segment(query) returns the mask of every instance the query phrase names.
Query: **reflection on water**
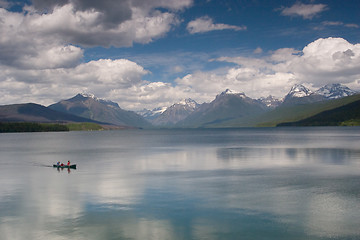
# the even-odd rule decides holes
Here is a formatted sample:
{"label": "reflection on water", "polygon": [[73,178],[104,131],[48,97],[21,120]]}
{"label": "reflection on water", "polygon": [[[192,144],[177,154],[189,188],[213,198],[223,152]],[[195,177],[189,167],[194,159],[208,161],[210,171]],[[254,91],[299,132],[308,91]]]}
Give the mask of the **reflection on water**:
{"label": "reflection on water", "polygon": [[241,148],[221,148],[217,149],[217,157],[225,161],[238,160],[244,161],[247,160],[249,164],[254,163],[253,158],[264,162],[268,161],[273,166],[281,163],[291,165],[296,164],[335,164],[340,165],[355,164],[359,164],[357,160],[360,158],[360,150],[354,149],[321,148],[248,148],[247,148],[239,147]]}
{"label": "reflection on water", "polygon": [[[148,131],[143,130],[96,132],[0,134],[0,225],[1,239],[220,239],[360,239],[360,149],[358,145],[360,138],[360,128],[289,128],[271,129],[210,130],[170,130]],[[51,167],[54,162],[69,160],[77,164],[78,170],[60,170]]]}

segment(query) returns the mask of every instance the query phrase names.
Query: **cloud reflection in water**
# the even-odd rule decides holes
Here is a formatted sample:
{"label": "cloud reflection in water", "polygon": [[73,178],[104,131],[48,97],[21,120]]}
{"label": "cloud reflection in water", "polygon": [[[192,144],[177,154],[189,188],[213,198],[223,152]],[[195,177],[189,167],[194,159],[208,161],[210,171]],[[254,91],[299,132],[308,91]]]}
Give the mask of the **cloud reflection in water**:
{"label": "cloud reflection in water", "polygon": [[[179,131],[161,132],[134,131],[120,132],[23,135],[11,135],[6,138],[0,138],[0,142],[16,141],[19,147],[18,152],[0,146],[2,154],[0,173],[0,231],[5,239],[66,239],[70,237],[77,239],[232,239],[241,236],[246,239],[319,239],[323,238],[346,239],[360,236],[359,228],[360,216],[360,180],[359,149],[346,142],[329,140],[325,146],[320,140],[328,139],[328,133],[321,132],[317,135],[269,130],[254,130],[254,137],[249,130],[228,131],[205,130],[193,133]],[[23,166],[36,160],[43,165],[51,159],[75,159],[80,167],[70,173],[37,165]],[[29,147],[29,135],[32,141]],[[20,164],[15,164],[13,158]]]}

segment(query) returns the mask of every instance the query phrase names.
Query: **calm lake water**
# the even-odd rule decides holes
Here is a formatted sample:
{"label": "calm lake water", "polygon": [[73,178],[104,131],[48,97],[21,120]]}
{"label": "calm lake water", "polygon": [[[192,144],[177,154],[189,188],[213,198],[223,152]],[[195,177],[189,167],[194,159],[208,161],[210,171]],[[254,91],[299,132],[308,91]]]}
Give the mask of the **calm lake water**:
{"label": "calm lake water", "polygon": [[[268,128],[225,130],[135,130],[93,132],[31,133],[0,134],[0,239],[29,239],[254,239],[360,239],[360,128],[355,127],[333,128]],[[78,165],[78,169],[69,171],[52,168],[52,163],[69,161]]]}

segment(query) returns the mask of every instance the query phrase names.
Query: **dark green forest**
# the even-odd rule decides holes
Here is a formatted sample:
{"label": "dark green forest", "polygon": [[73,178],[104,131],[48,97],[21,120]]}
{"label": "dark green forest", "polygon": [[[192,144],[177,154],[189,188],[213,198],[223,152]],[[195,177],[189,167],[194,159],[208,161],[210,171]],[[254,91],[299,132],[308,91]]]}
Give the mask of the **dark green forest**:
{"label": "dark green forest", "polygon": [[66,125],[60,124],[42,123],[22,122],[0,122],[0,133],[13,132],[50,132],[65,131],[69,131],[69,129]]}

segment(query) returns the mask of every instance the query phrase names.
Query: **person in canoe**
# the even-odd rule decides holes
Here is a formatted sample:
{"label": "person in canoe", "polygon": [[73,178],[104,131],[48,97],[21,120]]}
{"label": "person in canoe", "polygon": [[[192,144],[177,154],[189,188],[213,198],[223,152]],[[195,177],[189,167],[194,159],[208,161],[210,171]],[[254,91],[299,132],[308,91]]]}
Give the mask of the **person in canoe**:
{"label": "person in canoe", "polygon": [[60,167],[60,161],[57,162],[57,167]]}
{"label": "person in canoe", "polygon": [[68,161],[67,164],[68,167],[70,167],[70,161]]}

